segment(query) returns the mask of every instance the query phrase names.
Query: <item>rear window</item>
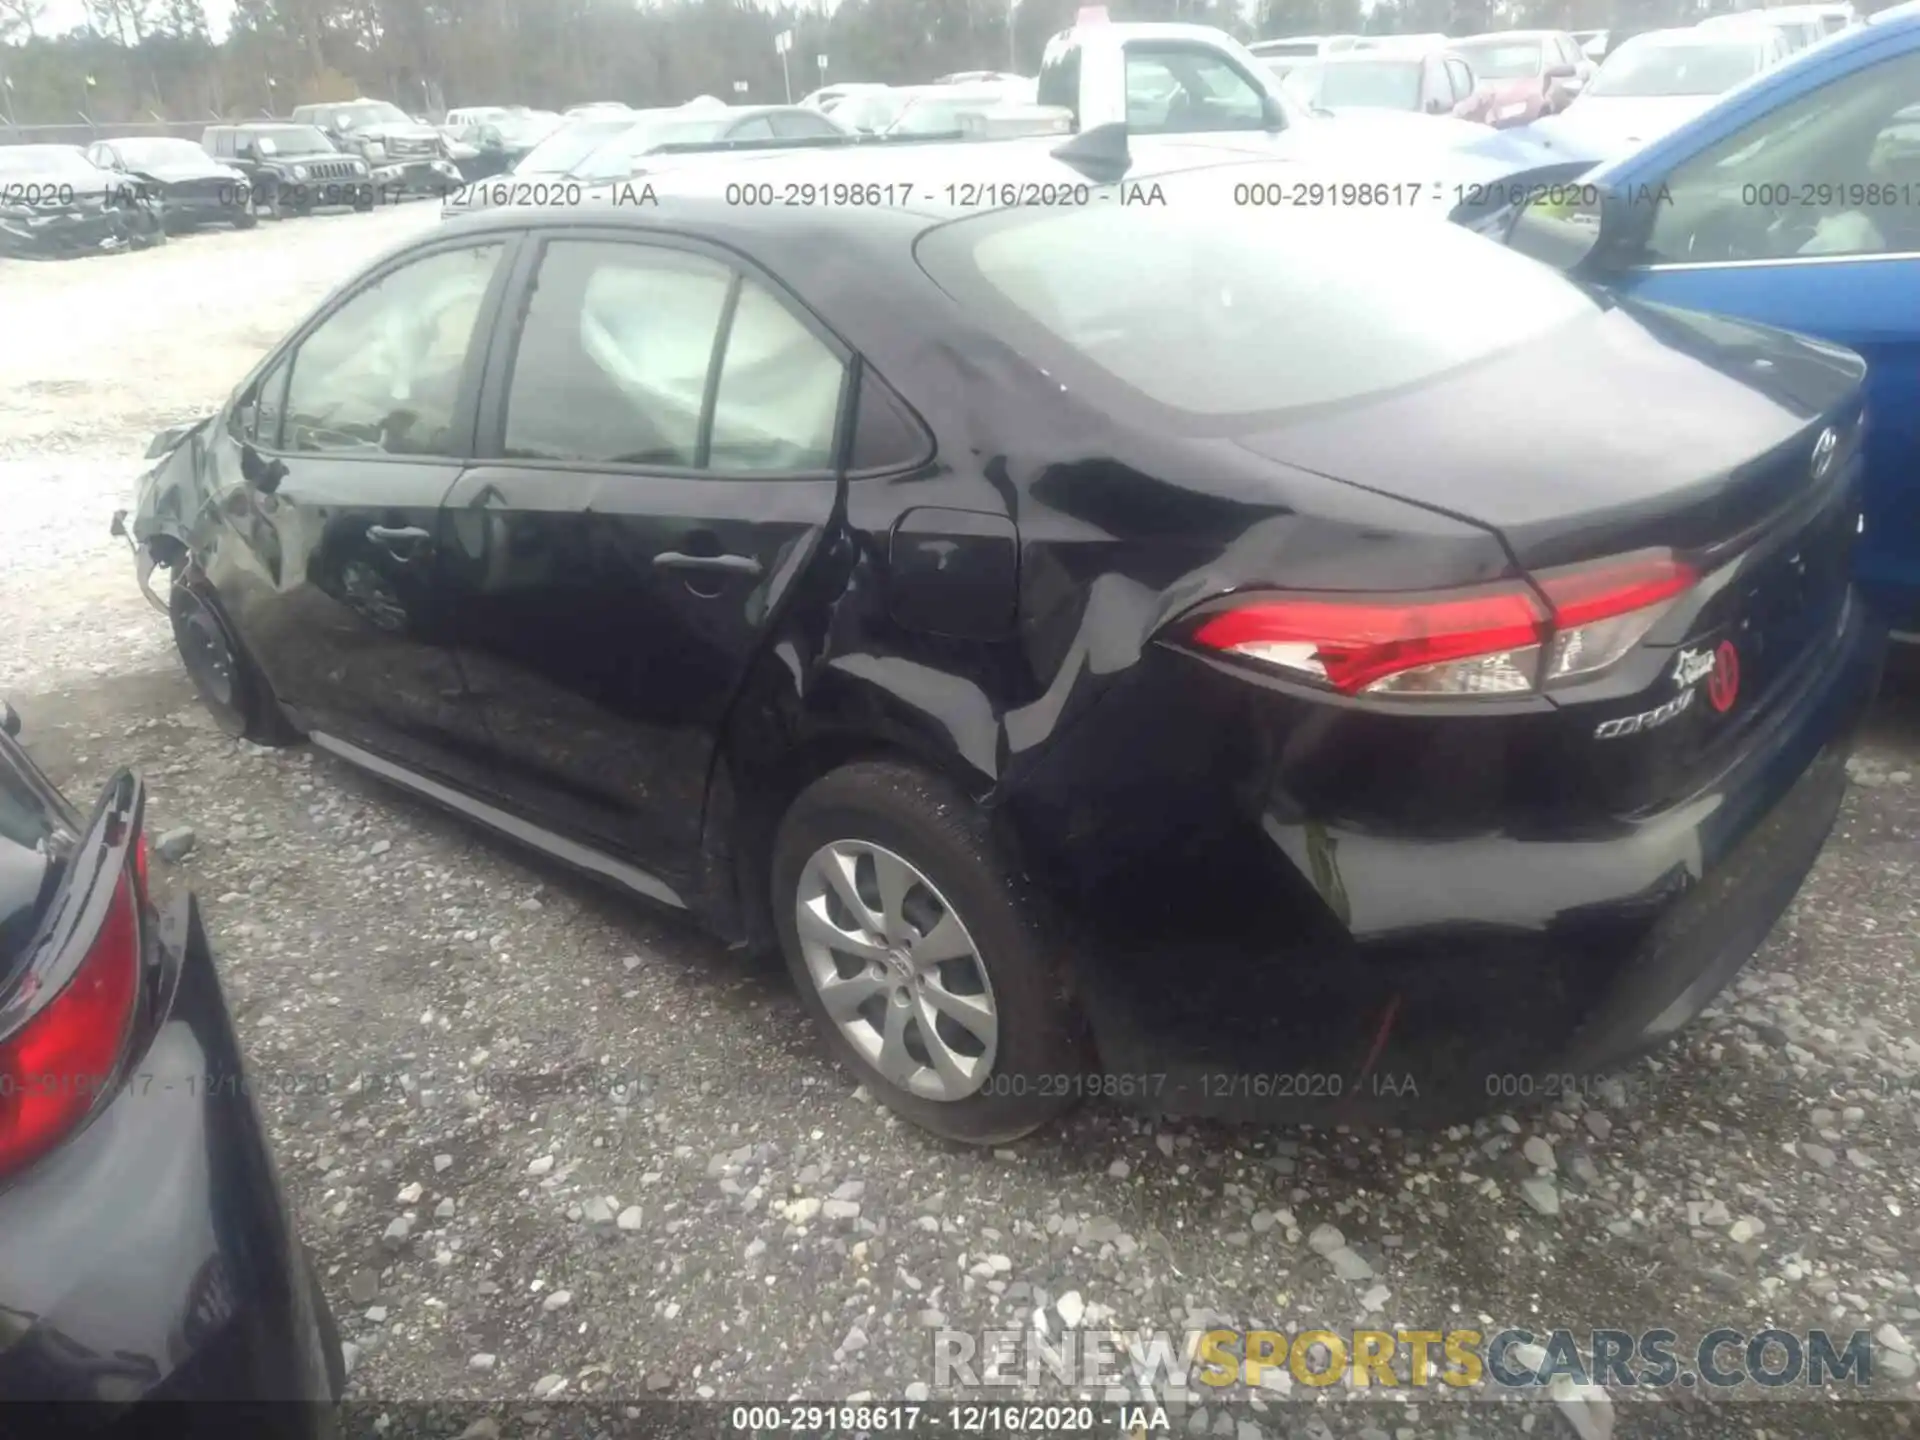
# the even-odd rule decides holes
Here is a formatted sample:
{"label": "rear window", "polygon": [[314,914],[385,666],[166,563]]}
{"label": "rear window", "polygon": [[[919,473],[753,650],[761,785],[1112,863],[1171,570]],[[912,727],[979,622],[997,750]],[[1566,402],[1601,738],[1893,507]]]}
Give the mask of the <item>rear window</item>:
{"label": "rear window", "polygon": [[931,277],[1052,378],[1123,414],[1154,406],[1161,417],[1229,428],[1228,419],[1341,403],[1426,381],[1596,313],[1600,303],[1552,269],[1434,217],[1390,218],[1378,209],[1340,213],[1229,205],[1232,186],[1275,178],[1261,166],[1215,170],[1205,193],[1220,205],[1177,193],[1179,176],[1162,179],[1167,205],[1059,210],[1016,209],[954,221],[923,236],[917,256]]}

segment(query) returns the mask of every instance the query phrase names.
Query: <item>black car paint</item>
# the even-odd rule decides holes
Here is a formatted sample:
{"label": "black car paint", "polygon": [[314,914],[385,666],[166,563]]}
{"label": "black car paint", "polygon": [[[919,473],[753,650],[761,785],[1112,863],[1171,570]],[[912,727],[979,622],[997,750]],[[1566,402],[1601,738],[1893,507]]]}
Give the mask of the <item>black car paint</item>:
{"label": "black car paint", "polygon": [[[1779,630],[1778,663],[1749,714],[1596,753],[1594,721],[1643,707],[1681,643],[1718,637],[1734,597],[1767,592],[1811,517],[1767,510],[1821,422],[1858,419],[1858,361],[1776,332],[1604,305],[1585,330],[1330,414],[1242,434],[1178,433],[1049,381],[913,261],[914,242],[945,212],[874,211],[850,225],[829,215],[690,202],[675,210],[474,216],[401,253],[498,236],[516,244],[512,280],[487,300],[466,382],[469,454],[392,493],[414,462],[374,461],[353,479],[323,456],[269,497],[244,488],[225,416],[213,426],[178,533],[274,679],[331,674],[331,691],[289,708],[337,751],[571,859],[697,914],[733,943],[767,943],[765,848],[784,801],[834,763],[877,753],[908,757],[951,778],[992,814],[1004,845],[1080,922],[1075,981],[1109,1072],[1157,1074],[1126,1093],[1197,1111],[1398,1110],[1405,1092],[1366,1097],[1355,1077],[1395,1063],[1447,1107],[1484,1105],[1483,1079],[1572,1057],[1593,1068],[1654,1041],[1635,1004],[1714,979],[1745,958],[1790,899],[1838,810],[1841,762],[1877,680],[1881,636],[1830,569],[1809,626]],[[838,475],[689,479],[604,467],[518,466],[497,458],[504,348],[542,237],[592,233],[702,247],[772,281],[850,358]],[[1663,411],[1678,373],[1727,428],[1700,476],[1732,538],[1747,518],[1771,527],[1626,664],[1563,695],[1407,704],[1329,696],[1167,643],[1168,624],[1210,597],[1247,588],[1428,591],[1523,574],[1522,558],[1614,555],[1660,498],[1620,470],[1645,459],[1630,428]],[[428,529],[435,568],[417,623],[383,634],[328,584],[369,521]],[[929,434],[918,459],[862,474],[849,462],[893,391]],[[1857,454],[1819,495],[1821,563],[1842,562],[1857,508]],[[1527,367],[1581,376],[1574,410],[1544,403],[1508,424]],[[1551,491],[1640,502],[1570,507],[1557,528],[1521,495]],[[738,556],[737,575],[660,569],[665,550]],[[1611,408],[1576,438],[1550,416],[1589,414],[1601,393]],[[1244,1096],[1217,1078],[1251,1071],[1287,1076]],[[323,530],[298,518],[316,504],[333,518]],[[1516,423],[1534,452],[1509,453]]]}
{"label": "black car paint", "polygon": [[[340,1356],[328,1349],[333,1326],[291,1222],[199,914],[190,896],[163,911],[147,908],[141,920],[142,997],[122,1074],[81,1129],[0,1186],[0,1396],[30,1428],[46,1425],[55,1413],[23,1408],[36,1402],[96,1402],[62,1422],[100,1425],[168,1403],[266,1402],[246,1414],[249,1433],[318,1439],[336,1433],[331,1409]],[[70,965],[70,948],[37,940],[61,924],[82,935],[123,869],[144,815],[144,788],[129,771],[111,780],[90,822],[74,811],[13,739],[0,735],[0,783],[38,820],[31,833],[0,836],[0,934],[15,942],[0,951],[0,1029],[7,1025],[4,999],[20,994],[20,967],[32,954]]]}
{"label": "black car paint", "polygon": [[166,164],[143,164],[121,153],[113,140],[95,146],[96,161],[116,177],[122,185],[154,203],[169,230],[216,222],[241,226],[252,223],[251,185],[243,171],[203,155],[197,163],[190,157],[169,160]]}
{"label": "black car paint", "polygon": [[[53,257],[141,247],[155,242],[165,232],[161,208],[154,198],[106,171],[95,174],[62,174],[53,178],[53,197],[28,206],[11,207],[22,213],[10,214],[0,205],[0,256]],[[13,182],[0,174],[0,191],[6,191]],[[34,218],[30,223],[24,212],[30,210]]]}
{"label": "black car paint", "polygon": [[[268,156],[248,147],[251,140],[285,128],[284,124],[240,125],[209,127],[201,144],[217,162],[234,167],[247,178],[254,207],[277,216],[334,208],[371,209],[377,195],[371,175],[357,158],[332,151]],[[307,169],[310,178],[300,179],[299,169]]]}

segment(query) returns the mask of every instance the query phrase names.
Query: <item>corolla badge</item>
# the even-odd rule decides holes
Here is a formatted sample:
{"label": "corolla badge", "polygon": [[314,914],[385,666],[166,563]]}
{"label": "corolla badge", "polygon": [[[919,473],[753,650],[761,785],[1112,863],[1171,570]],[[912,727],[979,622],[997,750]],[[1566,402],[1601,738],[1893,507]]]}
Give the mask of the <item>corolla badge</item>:
{"label": "corolla badge", "polygon": [[1650,710],[1600,723],[1594,731],[1595,740],[1607,740],[1640,733],[1665,725],[1689,708],[1698,692],[1690,687],[1661,706]]}
{"label": "corolla badge", "polygon": [[1821,431],[1814,444],[1811,457],[1811,475],[1815,481],[1824,479],[1831,470],[1838,447],[1838,432],[1829,425]]}
{"label": "corolla badge", "polygon": [[1717,660],[1717,652],[1689,647],[1678,652],[1673,669],[1673,678],[1676,688],[1687,690],[1714,673]]}

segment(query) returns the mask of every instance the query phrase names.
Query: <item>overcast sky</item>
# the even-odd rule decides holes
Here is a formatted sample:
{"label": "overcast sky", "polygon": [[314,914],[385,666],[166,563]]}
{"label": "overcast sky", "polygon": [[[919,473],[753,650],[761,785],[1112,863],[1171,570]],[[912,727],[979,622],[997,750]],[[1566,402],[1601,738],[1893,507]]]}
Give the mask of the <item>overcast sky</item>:
{"label": "overcast sky", "polygon": [[[50,0],[36,24],[40,34],[52,36],[85,26],[86,16],[81,0]],[[217,42],[224,40],[229,29],[234,0],[199,0],[213,39]]]}

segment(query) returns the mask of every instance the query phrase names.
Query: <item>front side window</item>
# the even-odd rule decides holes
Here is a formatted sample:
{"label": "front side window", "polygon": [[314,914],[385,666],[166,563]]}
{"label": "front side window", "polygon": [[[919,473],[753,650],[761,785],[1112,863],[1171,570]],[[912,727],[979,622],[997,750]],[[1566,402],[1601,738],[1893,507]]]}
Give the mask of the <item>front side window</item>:
{"label": "front side window", "polygon": [[1288,80],[1289,89],[1304,101],[1325,109],[1354,108],[1377,108],[1414,111],[1421,107],[1422,60],[1382,59],[1338,60],[1305,67]]}
{"label": "front side window", "polygon": [[1445,63],[1450,80],[1455,103],[1469,99],[1474,89],[1474,82],[1472,74],[1465,62],[1455,58],[1448,58]]}
{"label": "front side window", "polygon": [[1124,210],[1010,211],[952,222],[924,237],[916,253],[931,276],[1051,378],[1114,412],[1207,431],[1271,422],[1277,412],[1342,402],[1422,382],[1596,314],[1600,303],[1560,274],[1458,227],[1370,212],[1320,212],[1204,204],[1203,188],[1221,180],[1197,172],[1163,179],[1167,205]]}
{"label": "front side window", "polygon": [[434,253],[405,265],[350,298],[300,343],[294,352],[281,445],[293,452],[356,452],[410,455],[457,455],[464,451],[464,439],[453,434],[461,383],[482,302],[505,247],[497,243]]}
{"label": "front side window", "polygon": [[1194,133],[1227,130],[1258,130],[1266,125],[1265,91],[1216,51],[1138,42],[1125,46],[1128,126],[1143,133]]}
{"label": "front side window", "polygon": [[[741,279],[724,340],[735,271],[708,257],[660,246],[600,241],[558,241],[548,246],[516,351],[508,395],[504,449],[513,458],[731,471],[810,470],[830,467],[843,368],[838,358],[762,285]],[[708,386],[718,360],[717,384]]]}
{"label": "front side window", "polygon": [[1677,166],[1666,182],[1667,197],[1654,210],[1645,259],[1650,263],[1776,260],[1799,257],[1920,252],[1920,209],[1910,202],[1920,182],[1920,147],[1915,144],[1916,126],[1901,113],[1920,103],[1920,54],[1908,54],[1843,77],[1764,116]]}

